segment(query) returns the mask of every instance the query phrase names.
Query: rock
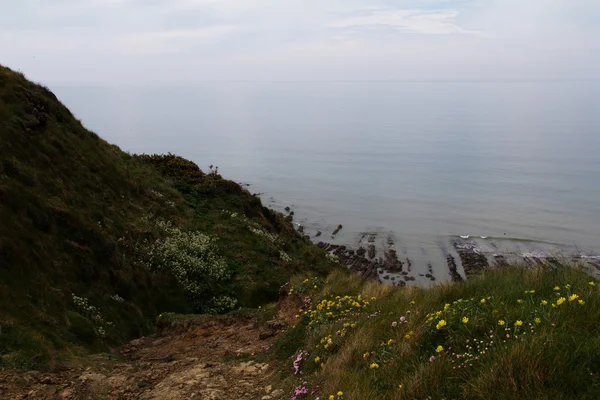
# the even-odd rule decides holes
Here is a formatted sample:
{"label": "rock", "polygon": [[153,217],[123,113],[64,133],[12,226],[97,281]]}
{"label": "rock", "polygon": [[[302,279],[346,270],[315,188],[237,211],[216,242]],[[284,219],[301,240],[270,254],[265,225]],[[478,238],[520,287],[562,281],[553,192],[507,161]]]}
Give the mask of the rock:
{"label": "rock", "polygon": [[304,228],[305,230],[304,226],[300,225],[298,228],[298,232],[303,233],[304,233]]}
{"label": "rock", "polygon": [[284,390],[280,389],[275,389],[271,394],[272,398],[276,398],[275,399],[283,395],[284,395]]}
{"label": "rock", "polygon": [[272,385],[267,385],[269,386],[265,387],[265,391],[267,394],[271,393],[272,389],[273,391]]}
{"label": "rock", "polygon": [[360,247],[356,250],[356,254],[361,257],[362,257],[366,254],[366,250],[362,247]]}
{"label": "rock", "polygon": [[289,212],[290,211],[290,207],[288,206],[286,206],[285,209],[286,212]]}
{"label": "rock", "polygon": [[341,224],[333,231],[332,235],[336,235],[343,227]]}
{"label": "rock", "polygon": [[448,255],[447,259],[447,263],[450,273],[452,282],[459,282],[463,281],[463,280],[462,276],[458,273],[457,269],[457,265],[455,260],[453,256],[452,255]]}
{"label": "rock", "polygon": [[315,237],[319,237],[323,234],[322,233],[321,231],[317,231],[316,235],[315,236]]}
{"label": "rock", "polygon": [[276,330],[280,330],[286,327],[287,325],[284,321],[278,320],[270,320],[272,321],[267,321],[266,324],[270,329]]}
{"label": "rock", "polygon": [[293,220],[293,216],[292,215],[288,215],[287,217],[286,215],[286,220],[290,222],[294,221]]}
{"label": "rock", "polygon": [[268,338],[272,337],[276,335],[276,331],[272,330],[264,330],[259,333],[259,340],[264,340]]}
{"label": "rock", "polygon": [[290,216],[294,216],[295,215],[294,211],[290,211],[289,214]]}
{"label": "rock", "polygon": [[375,246],[372,244],[368,246],[368,258],[371,259],[375,258],[376,253]]}
{"label": "rock", "polygon": [[59,397],[63,399],[68,399],[72,397],[73,395],[73,389],[69,388],[66,389],[60,392]]}

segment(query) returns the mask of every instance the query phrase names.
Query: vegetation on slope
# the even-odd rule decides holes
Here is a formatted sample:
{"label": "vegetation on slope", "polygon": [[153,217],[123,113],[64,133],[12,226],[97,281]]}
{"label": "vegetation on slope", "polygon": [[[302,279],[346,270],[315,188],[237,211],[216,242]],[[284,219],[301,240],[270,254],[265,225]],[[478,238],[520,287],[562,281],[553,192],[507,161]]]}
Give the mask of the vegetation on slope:
{"label": "vegetation on slope", "polygon": [[48,89],[28,81],[19,73],[0,66],[0,366],[31,368],[56,365],[62,356],[87,350],[100,350],[149,331],[156,316],[162,312],[221,312],[234,307],[253,306],[276,300],[279,288],[293,274],[308,270],[324,273],[330,265],[323,252],[301,237],[281,215],[263,207],[260,201],[235,183],[222,178],[215,170],[205,174],[194,163],[173,155],[135,156],[125,153],[84,128]]}
{"label": "vegetation on slope", "polygon": [[539,267],[533,268],[507,267],[486,272],[481,276],[460,284],[442,284],[429,289],[412,288],[395,289],[340,272],[334,272],[323,287],[316,288],[303,278],[294,279],[288,293],[301,298],[306,306],[299,310],[296,324],[279,339],[274,354],[285,360],[280,379],[295,399],[501,399],[600,399],[600,286],[586,274],[572,267]]}

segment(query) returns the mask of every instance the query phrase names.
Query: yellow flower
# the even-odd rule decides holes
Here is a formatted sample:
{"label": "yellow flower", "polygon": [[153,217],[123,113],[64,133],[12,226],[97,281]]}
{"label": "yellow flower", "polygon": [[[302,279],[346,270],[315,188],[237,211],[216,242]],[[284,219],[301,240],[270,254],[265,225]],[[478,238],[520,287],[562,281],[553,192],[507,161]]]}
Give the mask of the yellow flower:
{"label": "yellow flower", "polygon": [[340,396],[338,397],[343,396],[343,392],[342,391],[338,391],[337,394],[337,396]]}
{"label": "yellow flower", "polygon": [[330,395],[329,398],[329,400],[335,400],[335,396],[334,395]]}
{"label": "yellow flower", "polygon": [[314,285],[314,289],[317,289],[319,287],[316,285]]}
{"label": "yellow flower", "polygon": [[467,324],[469,320],[469,318],[465,316],[462,318],[462,322],[465,324]]}
{"label": "yellow flower", "polygon": [[581,299],[577,301],[579,302],[578,303],[581,305],[585,304],[585,301]]}
{"label": "yellow flower", "polygon": [[523,302],[523,300],[522,299],[518,299],[517,302],[518,304],[522,304]]}
{"label": "yellow flower", "polygon": [[439,353],[443,352],[444,350],[443,346],[439,345],[436,349],[436,352]]}
{"label": "yellow flower", "polygon": [[593,281],[589,281],[591,282],[588,282],[590,286],[594,286],[597,284]]}
{"label": "yellow flower", "polygon": [[379,367],[380,366],[376,363],[371,363],[373,364],[370,364],[369,368],[372,369],[378,369]]}
{"label": "yellow flower", "polygon": [[369,354],[371,353],[367,352],[363,354],[363,358],[366,359],[371,355]]}
{"label": "yellow flower", "polygon": [[318,357],[315,357],[314,361],[315,363],[319,363],[320,359],[321,361],[320,357],[316,356]]}
{"label": "yellow flower", "polygon": [[541,323],[541,319],[538,317],[535,318],[535,323],[538,324],[540,324]]}
{"label": "yellow flower", "polygon": [[514,323],[516,324],[514,325],[519,327],[523,325],[523,322],[520,320],[518,320]]}
{"label": "yellow flower", "polygon": [[505,321],[503,320],[499,320],[498,323],[498,325],[502,326],[505,325]]}
{"label": "yellow flower", "polygon": [[388,345],[388,346],[394,343],[393,339],[389,339],[387,343]]}
{"label": "yellow flower", "polygon": [[436,327],[438,330],[441,329],[447,325],[447,322],[444,320],[440,320],[436,326]]}
{"label": "yellow flower", "polygon": [[561,297],[557,300],[556,304],[559,306],[565,302],[567,300],[563,297]]}
{"label": "yellow flower", "polygon": [[483,297],[480,301],[481,304],[485,304],[486,303],[486,299],[484,298]]}
{"label": "yellow flower", "polygon": [[449,304],[445,304],[444,306],[444,310],[445,310],[449,309],[451,305]]}
{"label": "yellow flower", "polygon": [[559,286],[555,286],[554,289],[554,291],[559,291],[560,289],[560,287]]}
{"label": "yellow flower", "polygon": [[323,370],[325,367],[325,363],[321,363],[320,366]]}
{"label": "yellow flower", "polygon": [[399,384],[398,388],[401,390],[405,387],[404,386],[403,384]]}
{"label": "yellow flower", "polygon": [[580,298],[579,297],[577,294],[573,294],[569,296],[569,301],[571,302],[576,300]]}
{"label": "yellow flower", "polygon": [[541,303],[543,305],[547,305],[548,303],[548,301],[544,300],[542,300]]}
{"label": "yellow flower", "polygon": [[410,302],[411,305],[415,305],[416,304],[414,300]]}

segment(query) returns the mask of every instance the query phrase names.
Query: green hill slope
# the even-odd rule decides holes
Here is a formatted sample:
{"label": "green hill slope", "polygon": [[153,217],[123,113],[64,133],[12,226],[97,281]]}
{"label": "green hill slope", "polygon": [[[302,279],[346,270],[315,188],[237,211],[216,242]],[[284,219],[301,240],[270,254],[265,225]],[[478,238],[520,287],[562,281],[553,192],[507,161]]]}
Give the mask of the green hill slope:
{"label": "green hill slope", "polygon": [[54,365],[60,356],[89,349],[99,350],[147,332],[160,312],[221,312],[235,307],[256,305],[275,300],[280,286],[293,274],[302,271],[324,273],[330,266],[323,252],[301,237],[281,215],[263,207],[260,200],[214,171],[204,174],[194,163],[175,156],[131,156],[84,128],[48,89],[28,81],[19,73],[0,66],[0,366],[32,367]]}

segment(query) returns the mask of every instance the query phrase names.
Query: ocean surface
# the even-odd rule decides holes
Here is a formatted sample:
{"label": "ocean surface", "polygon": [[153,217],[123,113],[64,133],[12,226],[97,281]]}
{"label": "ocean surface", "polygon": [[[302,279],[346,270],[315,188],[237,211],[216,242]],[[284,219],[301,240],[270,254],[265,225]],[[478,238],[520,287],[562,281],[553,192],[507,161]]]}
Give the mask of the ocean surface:
{"label": "ocean surface", "polygon": [[[490,258],[499,253],[516,256],[595,255],[600,249],[600,81],[441,82],[219,82],[169,86],[51,86],[55,93],[89,129],[129,152],[174,152],[194,161],[204,169],[213,163],[225,177],[246,184],[252,193],[260,193],[264,203],[279,210],[290,205],[298,222],[312,238],[321,230],[318,240],[355,246],[366,244],[369,238],[382,250],[392,243],[401,259],[410,259],[415,273],[423,273],[430,268],[439,280],[449,279],[446,258],[465,237]],[[344,228],[332,239],[331,232],[341,223]]]}

